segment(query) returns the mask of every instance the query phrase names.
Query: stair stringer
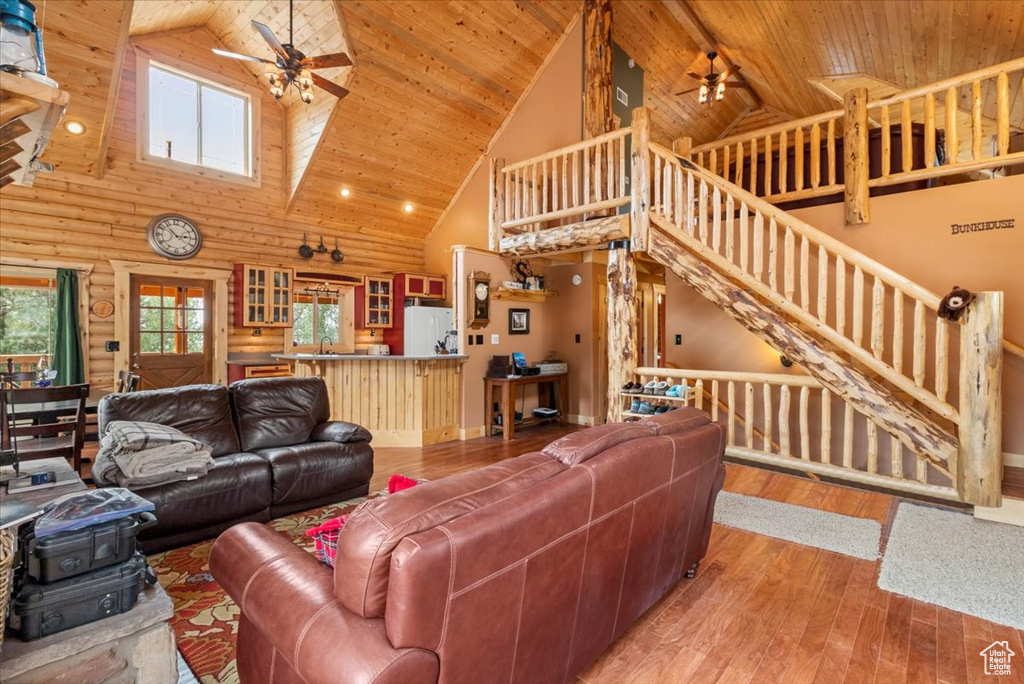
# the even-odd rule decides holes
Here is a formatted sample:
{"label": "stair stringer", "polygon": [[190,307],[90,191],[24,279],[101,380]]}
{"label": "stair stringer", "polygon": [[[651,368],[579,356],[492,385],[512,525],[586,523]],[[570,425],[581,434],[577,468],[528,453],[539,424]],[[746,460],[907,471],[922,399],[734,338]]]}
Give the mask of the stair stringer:
{"label": "stair stringer", "polygon": [[678,239],[660,225],[661,218],[653,215],[647,252],[651,257],[671,270],[692,288],[732,317],[751,332],[786,355],[833,392],[888,429],[907,447],[955,481],[956,464],[959,447],[957,439],[934,423],[928,417],[899,399],[892,391],[866,375],[835,352],[821,346],[818,340],[791,321],[738,286],[717,270],[686,249]]}

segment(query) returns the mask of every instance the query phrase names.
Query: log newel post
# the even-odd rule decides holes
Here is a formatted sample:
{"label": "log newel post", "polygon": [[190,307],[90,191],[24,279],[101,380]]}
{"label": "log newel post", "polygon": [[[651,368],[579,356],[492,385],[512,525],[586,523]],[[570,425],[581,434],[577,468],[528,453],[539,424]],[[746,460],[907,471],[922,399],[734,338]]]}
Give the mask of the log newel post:
{"label": "log newel post", "polygon": [[866,88],[857,88],[846,93],[844,97],[844,110],[845,208],[847,225],[862,225],[870,222],[869,197],[868,121],[867,112],[868,95]]}
{"label": "log newel post", "polygon": [[678,156],[688,160],[691,158],[692,138],[684,136],[673,141],[672,146],[672,151]]}
{"label": "log newel post", "polygon": [[980,506],[997,507],[1001,505],[1002,476],[1002,419],[1001,398],[1003,318],[1004,301],[1002,292],[979,292],[969,306],[962,322],[961,336],[959,430],[960,446],[955,470],[957,491],[964,502]]}
{"label": "log newel post", "polygon": [[502,235],[501,225],[504,221],[505,191],[505,186],[502,176],[502,170],[505,165],[505,159],[491,157],[490,162],[490,169],[489,180],[491,204],[489,215],[489,249],[494,252],[500,252],[500,243]]}
{"label": "log newel post", "polygon": [[649,149],[650,135],[650,112],[646,107],[633,109],[631,124],[631,199],[630,212],[631,234],[631,250],[636,251],[647,251],[650,225],[651,161]]}
{"label": "log newel post", "polygon": [[621,387],[631,380],[638,364],[637,315],[637,283],[634,259],[627,241],[616,241],[609,244],[607,272],[607,358],[608,367],[607,388],[607,422],[620,422],[622,418],[622,398],[620,392]]}

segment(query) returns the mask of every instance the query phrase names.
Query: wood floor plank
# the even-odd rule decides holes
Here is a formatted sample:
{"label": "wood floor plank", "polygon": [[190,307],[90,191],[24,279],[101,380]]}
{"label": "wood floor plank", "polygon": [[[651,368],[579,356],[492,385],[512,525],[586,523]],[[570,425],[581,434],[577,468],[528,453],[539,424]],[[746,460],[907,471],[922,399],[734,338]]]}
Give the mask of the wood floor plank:
{"label": "wood floor plank", "polygon": [[968,681],[962,618],[961,614],[939,606],[936,611],[937,619],[937,681],[944,684],[951,684],[955,682],[964,682]]}
{"label": "wood floor plank", "polygon": [[922,601],[914,600],[913,604],[912,619],[921,621],[933,625],[937,624],[937,606]]}
{"label": "wood floor plank", "polygon": [[908,660],[907,665],[907,684],[934,684],[937,680],[937,626],[934,622],[930,623],[913,619],[911,625]]}
{"label": "wood floor plank", "polygon": [[861,684],[874,681],[879,657],[879,647],[885,627],[886,617],[886,611],[873,606],[867,606],[863,612],[848,669],[843,680],[844,684]]}
{"label": "wood floor plank", "polygon": [[881,645],[880,660],[905,668],[909,648],[910,626],[913,604],[912,599],[897,595],[893,595],[890,599],[885,628]]}
{"label": "wood floor plank", "polygon": [[874,577],[874,563],[869,561],[860,561],[855,565],[838,608],[813,680],[817,684],[830,684],[843,678],[848,668],[861,618],[866,605],[869,583]]}

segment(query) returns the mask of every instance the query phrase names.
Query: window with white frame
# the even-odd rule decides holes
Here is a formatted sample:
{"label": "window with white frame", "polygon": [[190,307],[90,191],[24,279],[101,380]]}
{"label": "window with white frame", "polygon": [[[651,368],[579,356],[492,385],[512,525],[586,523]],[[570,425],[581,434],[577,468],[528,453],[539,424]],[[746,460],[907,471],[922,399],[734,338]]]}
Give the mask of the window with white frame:
{"label": "window with white frame", "polygon": [[243,176],[252,176],[251,159],[251,144],[250,100],[249,96],[174,69],[151,62],[149,66],[148,135],[148,156],[209,168]]}

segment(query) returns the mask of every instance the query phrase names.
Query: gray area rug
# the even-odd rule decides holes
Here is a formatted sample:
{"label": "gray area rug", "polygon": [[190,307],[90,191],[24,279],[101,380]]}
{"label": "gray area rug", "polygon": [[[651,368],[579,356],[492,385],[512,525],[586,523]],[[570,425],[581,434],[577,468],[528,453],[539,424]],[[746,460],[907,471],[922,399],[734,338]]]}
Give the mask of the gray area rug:
{"label": "gray area rug", "polygon": [[877,559],[880,547],[881,527],[876,521],[864,519],[723,491],[718,496],[714,518],[716,523],[760,534],[869,560]]}
{"label": "gray area rug", "polygon": [[882,562],[878,586],[885,590],[1020,629],[1024,627],[1024,528],[974,518],[967,514],[906,503],[900,503]]}

